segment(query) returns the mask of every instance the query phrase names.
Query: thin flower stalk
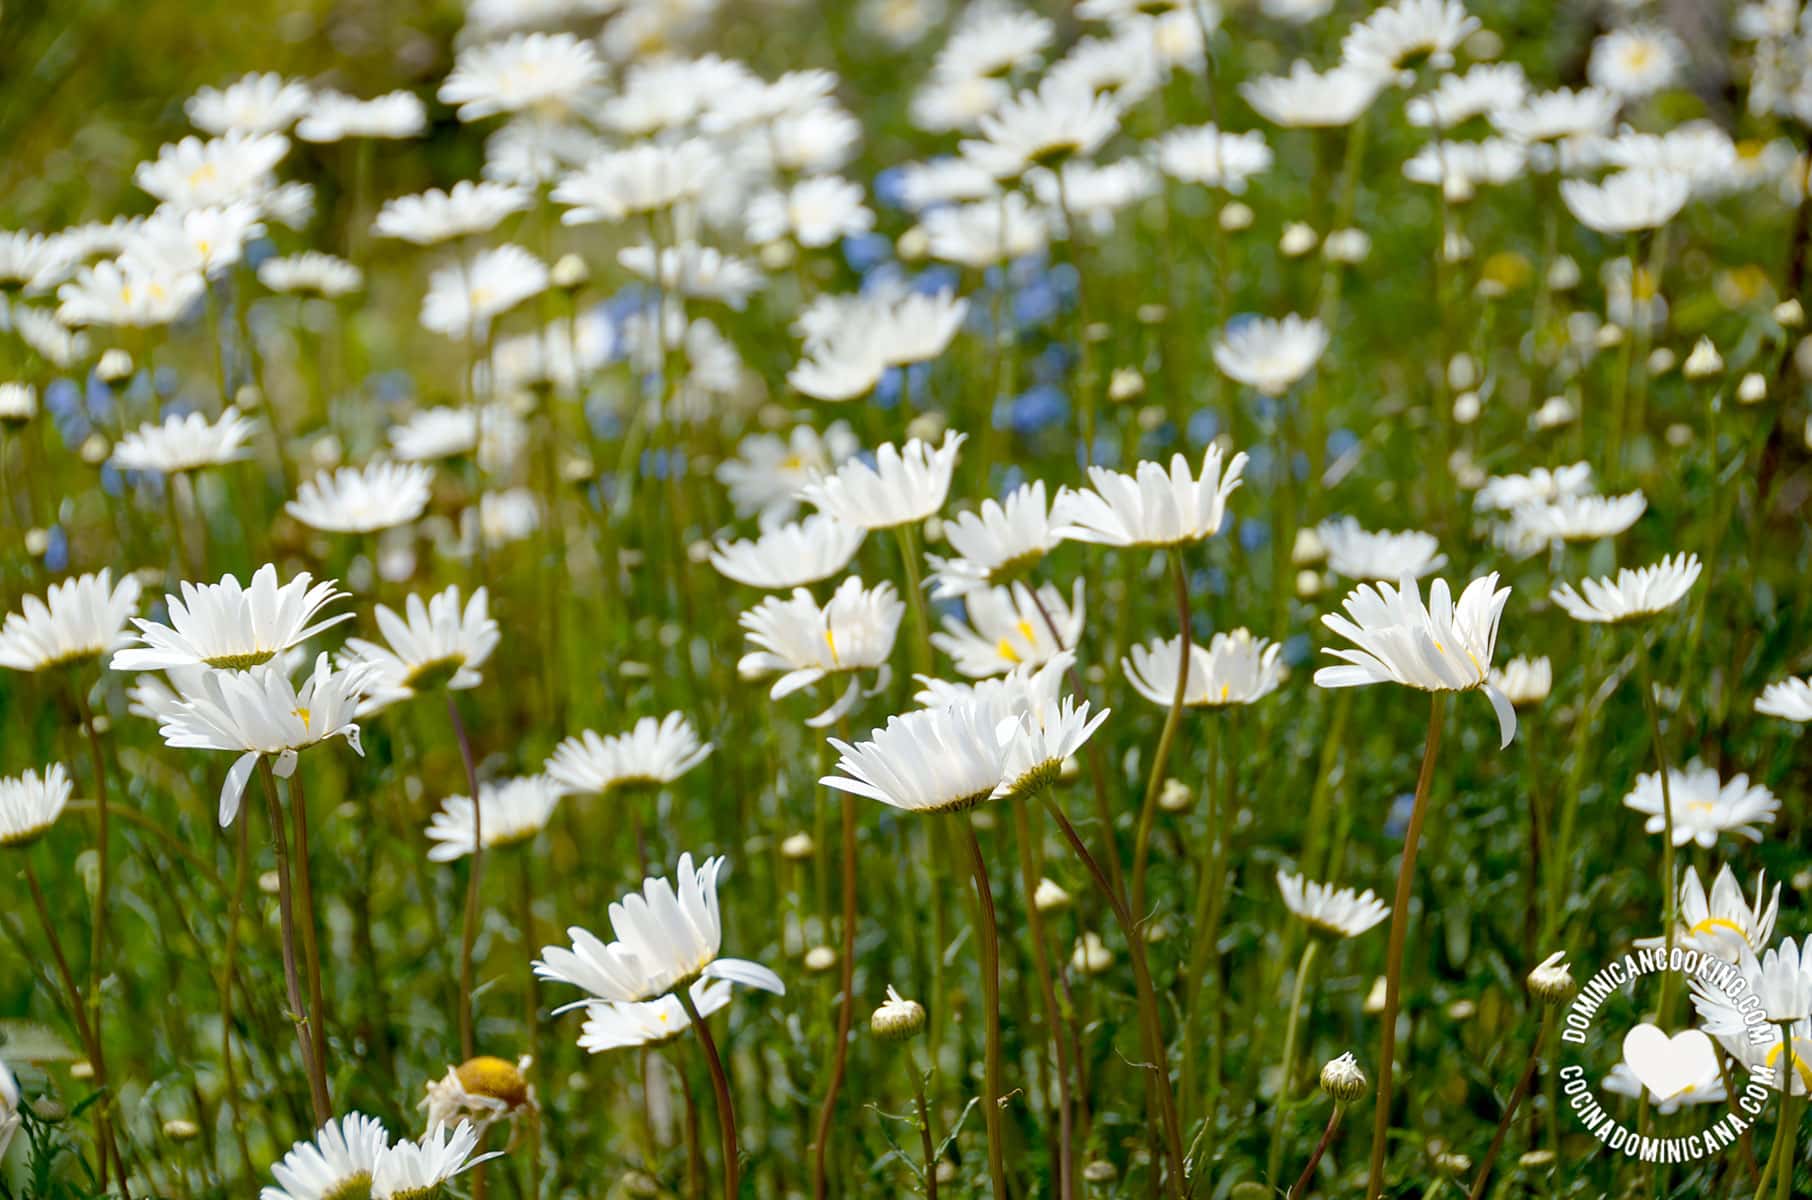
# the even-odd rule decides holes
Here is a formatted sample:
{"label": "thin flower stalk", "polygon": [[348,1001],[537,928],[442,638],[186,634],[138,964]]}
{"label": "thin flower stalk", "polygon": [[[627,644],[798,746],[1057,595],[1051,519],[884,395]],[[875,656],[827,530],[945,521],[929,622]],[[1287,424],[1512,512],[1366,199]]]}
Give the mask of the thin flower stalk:
{"label": "thin flower stalk", "polygon": [[1131,880],[1131,908],[1136,914],[1145,912],[1149,843],[1159,795],[1166,777],[1165,772],[1186,700],[1192,656],[1187,650],[1191,633],[1191,615],[1187,581],[1180,548],[1172,548],[1169,557],[1174,586],[1181,642],[1184,652],[1179,654],[1176,687],[1152,760],[1135,839],[1134,865]]}
{"label": "thin flower stalk", "polygon": [[1431,695],[1430,715],[1423,758],[1405,838],[1392,911],[1387,957],[1385,1005],[1381,1016],[1381,1046],[1378,1064],[1378,1085],[1366,1200],[1377,1200],[1382,1193],[1389,1133],[1397,1017],[1399,1010],[1403,954],[1413,890],[1415,858],[1428,807],[1446,707],[1443,692]]}

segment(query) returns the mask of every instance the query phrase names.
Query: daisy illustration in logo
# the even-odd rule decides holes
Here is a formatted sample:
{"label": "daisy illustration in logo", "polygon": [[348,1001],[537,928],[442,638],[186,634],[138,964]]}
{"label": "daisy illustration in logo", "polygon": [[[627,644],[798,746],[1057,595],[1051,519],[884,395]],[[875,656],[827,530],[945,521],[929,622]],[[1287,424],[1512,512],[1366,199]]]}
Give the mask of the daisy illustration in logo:
{"label": "daisy illustration in logo", "polygon": [[608,908],[615,940],[607,943],[582,927],[570,927],[571,949],[547,945],[533,967],[540,979],[581,987],[589,996],[556,1009],[557,1013],[598,1003],[635,1005],[667,998],[676,999],[700,1043],[715,1087],[722,1142],[726,1200],[735,1200],[740,1172],[736,1126],[728,1080],[715,1042],[694,999],[693,985],[718,980],[785,995],[785,985],[771,969],[749,960],[721,957],[722,928],[717,889],[718,877],[727,860],[720,856],[709,858],[696,868],[690,852],[681,854],[676,871],[677,887],[665,878],[646,878],[640,890],[629,893]]}

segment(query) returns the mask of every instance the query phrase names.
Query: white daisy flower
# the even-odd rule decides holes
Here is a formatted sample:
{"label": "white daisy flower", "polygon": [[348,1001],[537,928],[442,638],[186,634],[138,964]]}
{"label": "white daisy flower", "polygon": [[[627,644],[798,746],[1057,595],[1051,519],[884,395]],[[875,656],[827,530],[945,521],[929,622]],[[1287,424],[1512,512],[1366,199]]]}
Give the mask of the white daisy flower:
{"label": "white daisy flower", "polygon": [[[1206,648],[1191,642],[1184,705],[1190,707],[1219,707],[1251,704],[1274,691],[1282,682],[1285,670],[1279,659],[1282,645],[1254,636],[1245,628],[1215,634]],[[1180,637],[1133,645],[1120,664],[1134,690],[1152,703],[1168,708],[1175,700],[1180,659]]]}
{"label": "white daisy flower", "polygon": [[1474,496],[1474,506],[1481,511],[1497,511],[1514,510],[1529,503],[1549,503],[1564,497],[1589,494],[1592,486],[1592,472],[1589,464],[1581,462],[1554,469],[1536,468],[1526,475],[1493,476]]}
{"label": "white daisy flower", "polygon": [[353,718],[370,674],[363,665],[332,671],[327,654],[318,655],[313,671],[298,689],[278,661],[247,671],[210,671],[200,677],[198,691],[183,694],[175,710],[167,715],[159,731],[169,747],[239,752],[221,787],[218,819],[222,828],[231,824],[238,812],[243,791],[260,757],[273,756],[272,773],[286,779],[294,772],[300,750],[340,736],[361,757],[360,728]]}
{"label": "white daisy flower", "polygon": [[819,176],[800,180],[784,191],[772,190],[753,196],[746,210],[746,232],[750,241],[758,245],[789,237],[802,247],[823,248],[840,240],[865,234],[874,227],[874,215],[867,207],[861,186],[838,176]]}
{"label": "white daisy flower", "polygon": [[[663,1044],[685,1034],[690,1028],[690,1019],[677,996],[667,995],[654,1000],[638,1002],[590,1002],[583,1007],[586,1017],[578,1042],[580,1048],[594,1054],[620,1049],[630,1049]],[[691,985],[689,991],[694,1007],[703,1020],[728,1006],[732,998],[733,986],[730,981],[721,979],[700,979]]]}
{"label": "white daisy flower", "polygon": [[[1708,954],[1732,963],[1739,963],[1745,951],[1754,954],[1766,947],[1772,936],[1779,905],[1780,885],[1777,881],[1771,897],[1766,891],[1766,872],[1758,873],[1754,901],[1747,900],[1728,863],[1719,870],[1708,897],[1695,868],[1689,866],[1680,885],[1674,945]],[[1639,947],[1665,946],[1668,940],[1663,936],[1636,940]]]}
{"label": "white daisy flower", "polygon": [[659,212],[698,198],[721,169],[719,153],[704,139],[690,138],[670,144],[645,143],[595,156],[558,182],[552,193],[553,201],[567,207],[562,223],[575,226],[603,222],[620,222],[629,218]]}
{"label": "white daisy flower", "polygon": [[96,574],[87,574],[49,586],[44,600],[30,594],[23,598],[20,612],[9,613],[0,627],[0,666],[23,671],[38,671],[105,655],[123,642],[125,622],[137,609],[142,585],[135,575],[127,575],[115,586],[108,568]]}
{"label": "white daisy flower", "polygon": [[799,522],[776,526],[753,539],[718,542],[712,549],[710,563],[720,574],[741,584],[764,590],[791,590],[825,580],[843,571],[866,536],[865,531],[816,513]]}
{"label": "white daisy flower", "polygon": [[1335,688],[1393,682],[1426,691],[1483,690],[1498,716],[1502,747],[1510,744],[1516,729],[1516,716],[1508,699],[1490,681],[1489,673],[1501,616],[1512,589],[1497,587],[1498,575],[1494,572],[1470,582],[1455,604],[1445,579],[1432,581],[1428,606],[1424,606],[1416,579],[1404,578],[1394,589],[1389,583],[1359,584],[1342,603],[1348,615],[1324,614],[1321,621],[1331,631],[1353,643],[1354,649],[1327,648],[1323,651],[1343,661],[1343,665],[1320,667],[1313,678],[1317,687]]}
{"label": "white daisy flower", "polygon": [[7,382],[0,384],[0,423],[17,426],[29,422],[38,412],[38,400],[36,388],[27,383]]}
{"label": "white daisy flower", "polygon": [[296,498],[286,504],[286,512],[309,527],[326,532],[369,533],[409,523],[421,516],[429,501],[432,470],[419,464],[397,464],[377,462],[362,468],[345,467],[322,473],[300,485]]}
{"label": "white daisy flower", "polygon": [[1000,5],[978,5],[965,11],[934,61],[931,73],[948,77],[994,77],[1035,66],[1054,38],[1055,26],[1048,18]]}
{"label": "white daisy flower", "polygon": [[1061,490],[1051,512],[1057,537],[1114,546],[1178,546],[1204,540],[1220,532],[1230,495],[1240,486],[1247,455],[1241,451],[1223,466],[1224,452],[1218,444],[1206,450],[1198,477],[1180,452],[1173,456],[1168,471],[1156,462],[1140,461],[1132,476],[1097,466],[1089,467],[1090,490]]}
{"label": "white daisy flower", "polygon": [[1275,875],[1286,907],[1319,934],[1339,938],[1355,937],[1373,928],[1389,916],[1391,909],[1369,890],[1359,894],[1352,888],[1336,888],[1281,869]]}
{"label": "white daisy flower", "polygon": [[996,705],[973,701],[922,709],[889,718],[884,728],[871,731],[868,740],[853,745],[832,737],[830,744],[841,754],[836,768],[843,773],[822,778],[823,785],[912,812],[953,811],[968,808],[1004,792],[1008,775],[1008,747],[1011,739],[1000,734],[1001,714]]}
{"label": "white daisy flower", "polygon": [[1216,364],[1227,376],[1272,397],[1280,395],[1304,376],[1314,366],[1328,345],[1329,335],[1319,319],[1290,314],[1279,320],[1252,318],[1227,326],[1212,349]]}
{"label": "white daisy flower", "polygon": [[192,136],[161,147],[155,160],[138,164],[133,175],[136,185],[160,201],[181,208],[229,205],[242,202],[257,203],[276,185],[271,173],[288,152],[289,143],[282,134],[230,132],[206,141]]}
{"label": "white daisy flower", "polygon": [[7,1065],[0,1060],[0,1158],[3,1158],[21,1122],[19,1114],[20,1095],[17,1083]]}
{"label": "white daisy flower", "polygon": [[1356,581],[1393,581],[1406,577],[1421,578],[1441,568],[1447,561],[1434,535],[1418,531],[1365,531],[1352,516],[1325,521],[1315,529],[1325,549],[1328,565],[1337,574]]}
{"label": "white daisy flower", "polygon": [[720,302],[740,312],[749,296],[763,285],[761,274],[751,263],[711,247],[688,241],[660,249],[658,280],[654,246],[645,243],[624,248],[618,254],[618,264],[642,279],[657,283],[663,292],[688,298]]}
{"label": "white daisy flower", "polygon": [[1594,40],[1587,66],[1587,74],[1591,84],[1625,100],[1642,99],[1672,85],[1680,74],[1687,60],[1684,48],[1674,34],[1658,26],[1639,25],[1611,31]]}
{"label": "white daisy flower", "polygon": [[926,235],[928,255],[934,259],[980,269],[1030,256],[1044,249],[1051,233],[1046,216],[1019,191],[1011,191],[1001,200],[987,200],[938,208],[926,213],[921,226]]}
{"label": "white daisy flower", "polygon": [[502,40],[467,46],[459,51],[453,68],[441,85],[437,96],[444,103],[457,107],[460,120],[470,122],[497,114],[532,110],[552,114],[568,108],[604,80],[604,67],[592,43],[568,33],[519,33]]}
{"label": "white daisy flower", "polygon": [[1596,137],[1609,133],[1616,117],[1618,103],[1615,96],[1596,87],[1576,90],[1560,89],[1531,96],[1517,107],[1488,112],[1489,121],[1502,133],[1525,143],[1556,143]]}
{"label": "white daisy flower", "polygon": [[426,108],[420,98],[406,91],[394,91],[368,99],[361,99],[325,89],[315,95],[311,104],[296,126],[296,134],[301,140],[313,143],[331,143],[352,138],[395,140],[417,137],[425,133],[427,122]]}
{"label": "white daisy flower", "polygon": [[410,593],[400,614],[380,603],[374,615],[387,646],[359,638],[349,638],[341,655],[341,666],[363,665],[370,673],[357,715],[367,716],[394,703],[443,688],[459,690],[474,688],[483,680],[478,670],[488,660],[501,639],[498,624],[489,614],[487,589],[477,588],[462,608],[458,587],[451,585],[424,603],[420,595]]}
{"label": "white daisy flower", "polygon": [[544,764],[545,775],[565,794],[603,795],[619,789],[657,788],[675,781],[708,758],[714,748],[711,742],[702,742],[688,719],[677,711],[662,718],[644,717],[629,732],[602,737],[590,730],[561,742]]}
{"label": "white daisy flower", "polygon": [[[0,779],[0,848],[28,846],[47,832],[55,824],[71,797],[73,788],[65,768],[60,764],[53,764],[42,772],[27,771],[18,776]],[[0,1154],[5,1147],[0,1143]]]}
{"label": "white daisy flower", "polygon": [[857,452],[858,444],[845,422],[833,422],[822,435],[808,425],[796,425],[785,438],[772,434],[757,434],[743,439],[734,457],[719,465],[715,474],[728,490],[738,517],[756,516],[764,529],[789,521],[797,510],[799,488],[817,476],[835,469]]}
{"label": "white daisy flower", "polygon": [[[1756,842],[1761,840],[1761,827],[1773,824],[1781,803],[1764,785],[1752,784],[1746,774],[1738,774],[1722,783],[1717,770],[1695,760],[1683,768],[1670,768],[1668,775],[1668,790],[1672,811],[1672,839],[1675,847],[1695,842],[1706,850],[1714,847],[1721,832]],[[1664,833],[1667,825],[1659,772],[1641,774],[1624,800],[1625,807],[1647,815],[1645,830],[1650,833]]]}
{"label": "white daisy flower", "polygon": [[1662,1116],[1671,1115],[1686,1106],[1723,1103],[1728,1098],[1715,1061],[1708,1064],[1708,1068],[1698,1078],[1686,1083],[1677,1091],[1665,1098],[1648,1091],[1626,1061],[1619,1061],[1600,1083],[1605,1092],[1637,1099],[1645,1095],[1654,1113]]}
{"label": "white daisy flower", "polygon": [[1158,138],[1154,144],[1155,160],[1160,170],[1175,179],[1204,186],[1221,188],[1235,194],[1243,193],[1250,176],[1269,169],[1274,155],[1260,132],[1226,133],[1211,125],[1174,129]]}
{"label": "white daisy flower", "polygon": [[1119,127],[1119,111],[1114,99],[1063,84],[1061,78],[1048,79],[1035,90],[1021,91],[979,117],[977,126],[980,137],[961,142],[962,155],[1002,181],[1017,179],[1033,166],[1054,166],[1072,158],[1092,155]]}
{"label": "white daisy flower", "polygon": [[1501,669],[1493,668],[1488,681],[1500,691],[1514,707],[1527,707],[1542,702],[1550,694],[1552,686],[1552,666],[1547,656],[1528,658],[1519,656],[1511,659]]}
{"label": "white daisy flower", "polygon": [[201,298],[208,284],[198,271],[167,271],[136,259],[114,259],[83,267],[73,279],[58,286],[57,321],[68,327],[103,326],[131,328],[149,328],[171,324],[189,312]]}
{"label": "white daisy flower", "polygon": [[940,509],[946,497],[957,454],[968,435],[947,431],[943,443],[935,449],[915,437],[907,442],[903,450],[890,443],[877,449],[873,466],[858,459],[848,459],[831,474],[819,476],[801,487],[797,495],[828,516],[866,530],[883,530],[922,521]]}
{"label": "white daisy flower", "polygon": [[485,444],[478,456],[480,466],[490,472],[506,471],[516,460],[527,440],[527,428],[511,406],[501,402],[473,407],[439,406],[417,410],[407,420],[386,432],[396,458],[405,462],[430,462],[471,456],[478,450],[481,427]]}
{"label": "white daisy flower", "polygon": [[888,662],[906,606],[888,581],[868,589],[854,576],[846,580],[821,608],[808,590],[798,587],[787,600],[771,596],[742,614],[739,621],[754,648],[738,661],[738,675],[749,680],[780,672],[768,695],[776,701],[838,673],[878,672],[875,685],[864,694],[859,678],[853,678],[840,698],[806,724],[819,728],[843,717],[863,694],[875,695],[886,687],[891,678]]}
{"label": "white daisy flower", "polygon": [[1562,198],[1577,220],[1597,232],[1607,234],[1623,234],[1662,227],[1680,212],[1690,195],[1691,185],[1686,177],[1669,171],[1628,170],[1615,173],[1599,184],[1574,179],[1562,180],[1560,187]]}
{"label": "white daisy flower", "polygon": [[404,240],[420,246],[490,231],[508,215],[526,210],[534,197],[525,187],[488,182],[460,181],[449,192],[433,188],[423,193],[392,198],[384,203],[372,224],[375,236]]}
{"label": "white daisy flower", "polygon": [[261,1188],[260,1200],[325,1200],[336,1197],[349,1197],[369,1190],[378,1161],[390,1144],[387,1132],[379,1121],[355,1112],[321,1127],[311,1141],[299,1141],[270,1169],[277,1186]]}
{"label": "white daisy flower", "polygon": [[419,1141],[401,1140],[387,1147],[379,1156],[372,1174],[370,1193],[372,1200],[430,1200],[441,1195],[445,1182],[481,1163],[500,1156],[502,1150],[474,1156],[480,1140],[479,1129],[463,1119],[450,1132],[445,1124],[436,1122]]}
{"label": "white daisy flower", "polygon": [[122,438],[115,446],[110,461],[116,469],[173,474],[192,471],[246,459],[250,453],[249,440],[256,426],[234,406],[228,405],[214,422],[198,411],[170,416],[161,423],[147,423]]}
{"label": "white daisy flower", "polygon": [[943,632],[931,635],[932,645],[951,656],[959,673],[972,678],[997,675],[1023,665],[1039,665],[1049,661],[1060,652],[1077,645],[1085,622],[1082,579],[1076,581],[1068,605],[1054,584],[1043,584],[1035,591],[1024,582],[973,590],[963,596],[968,625],[951,615],[942,619]]}
{"label": "white daisy flower", "polygon": [[183,106],[191,122],[204,132],[217,135],[235,131],[247,134],[282,133],[309,108],[312,98],[309,88],[301,83],[287,80],[275,73],[251,73],[224,88],[202,87]]}
{"label": "white daisy flower", "polygon": [[1373,74],[1341,67],[1319,74],[1305,60],[1295,60],[1287,76],[1260,76],[1240,85],[1240,93],[1254,110],[1275,124],[1286,127],[1325,128],[1347,126],[1369,109],[1381,88],[1380,80]]}
{"label": "white daisy flower", "polygon": [[363,285],[363,275],[359,268],[344,260],[316,251],[306,251],[291,256],[270,258],[259,264],[256,274],[260,283],[275,292],[303,294],[332,299],[357,291]]}
{"label": "white daisy flower", "polygon": [[1640,569],[1621,568],[1615,577],[1585,579],[1577,591],[1571,583],[1563,583],[1552,590],[1549,597],[1575,620],[1592,623],[1621,623],[1661,613],[1677,604],[1693,586],[1701,574],[1702,566],[1696,554],[1679,554]]}
{"label": "white daisy flower", "polygon": [[431,273],[420,316],[423,327],[449,337],[481,339],[493,320],[547,289],[551,278],[546,264],[524,248],[510,243],[482,250],[467,263],[445,266]]}
{"label": "white daisy flower", "polygon": [[1469,15],[1459,0],[1399,0],[1372,11],[1366,18],[1352,25],[1341,41],[1342,65],[1371,75],[1386,83],[1402,83],[1407,74],[1425,63],[1437,69],[1452,67],[1454,49],[1481,26],[1478,19]]}
{"label": "white daisy flower", "polygon": [[1486,117],[1521,106],[1528,94],[1528,81],[1521,66],[1514,63],[1477,64],[1463,74],[1444,75],[1428,93],[1410,100],[1406,105],[1406,113],[1412,125],[1450,130],[1476,117]]}
{"label": "white daisy flower", "polygon": [[540,979],[571,984],[589,992],[589,997],[561,1008],[584,1007],[592,998],[612,1002],[640,1002],[666,995],[701,978],[723,979],[783,996],[785,985],[772,970],[751,961],[720,957],[722,931],[716,881],[726,859],[710,857],[695,871],[691,853],[683,853],[677,867],[678,890],[664,878],[647,877],[640,892],[631,892],[608,908],[616,941],[607,944],[582,928],[568,928],[573,948],[543,947],[543,958],[532,965]]}
{"label": "white daisy flower", "polygon": [[1646,498],[1639,489],[1619,496],[1575,496],[1558,498],[1553,502],[1524,505],[1513,511],[1513,522],[1520,536],[1545,543],[1592,541],[1617,535],[1627,531],[1646,510]]}
{"label": "white daisy flower", "polygon": [[486,850],[530,839],[546,826],[563,793],[545,775],[514,778],[480,785],[477,814],[470,796],[454,795],[446,797],[430,821],[426,835],[433,844],[426,855],[430,861],[449,862],[473,854],[476,829]]}
{"label": "white daisy flower", "polygon": [[1802,723],[1812,721],[1812,679],[1800,678],[1790,678],[1768,685],[1755,702],[1755,711],[1763,714]]}
{"label": "white daisy flower", "polygon": [[179,583],[179,594],[165,596],[169,624],[142,618],[132,618],[138,631],[127,646],[114,652],[109,668],[124,671],[152,671],[202,667],[220,670],[245,670],[260,666],[323,631],[354,616],[349,612],[317,620],[323,609],[346,596],[332,580],[315,583],[306,571],[279,586],[275,565],[265,564],[254,573],[248,586],[229,574],[214,584]]}
{"label": "white daisy flower", "polygon": [[926,555],[933,569],[930,581],[933,598],[944,599],[966,595],[981,588],[1008,583],[1038,563],[1062,541],[1053,528],[1043,481],[1019,485],[1003,501],[984,500],[978,512],[964,512],[943,521],[944,540],[956,554],[954,558]]}

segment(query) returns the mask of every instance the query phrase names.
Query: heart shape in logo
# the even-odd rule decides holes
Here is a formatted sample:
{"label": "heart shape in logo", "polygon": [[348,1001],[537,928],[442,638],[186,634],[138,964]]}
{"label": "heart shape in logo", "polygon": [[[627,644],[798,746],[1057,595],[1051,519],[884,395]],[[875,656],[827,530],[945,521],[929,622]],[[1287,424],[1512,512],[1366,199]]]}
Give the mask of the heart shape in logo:
{"label": "heart shape in logo", "polygon": [[1667,1101],[1718,1070],[1712,1040],[1701,1030],[1687,1029],[1670,1036],[1653,1023],[1641,1023],[1626,1033],[1622,1046],[1625,1064],[1657,1101]]}

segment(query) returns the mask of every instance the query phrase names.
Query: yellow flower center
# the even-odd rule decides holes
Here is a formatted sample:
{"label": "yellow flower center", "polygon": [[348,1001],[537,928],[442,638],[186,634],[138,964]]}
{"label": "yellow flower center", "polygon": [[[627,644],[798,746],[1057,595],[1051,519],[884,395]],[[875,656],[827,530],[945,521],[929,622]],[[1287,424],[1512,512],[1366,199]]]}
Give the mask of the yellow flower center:
{"label": "yellow flower center", "polygon": [[514,1063],[494,1056],[476,1056],[455,1069],[461,1085],[468,1093],[500,1101],[513,1108],[525,1103],[528,1095],[528,1084],[522,1073]]}

